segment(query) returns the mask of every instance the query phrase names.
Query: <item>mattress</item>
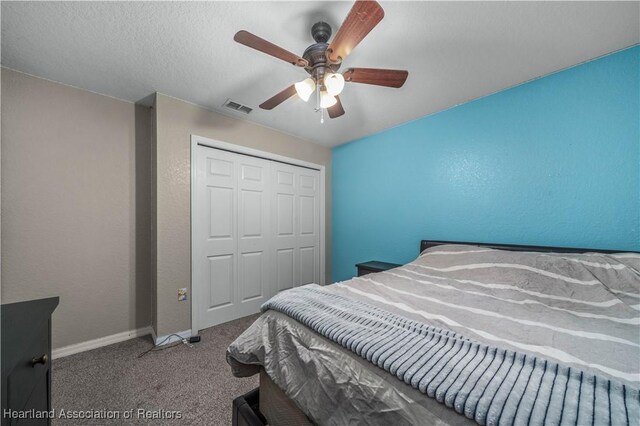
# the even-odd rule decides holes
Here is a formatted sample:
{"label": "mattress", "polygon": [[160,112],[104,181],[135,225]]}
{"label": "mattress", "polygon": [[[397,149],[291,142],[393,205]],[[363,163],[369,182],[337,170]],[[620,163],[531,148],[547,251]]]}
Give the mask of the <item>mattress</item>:
{"label": "mattress", "polygon": [[[465,336],[471,340],[543,358],[624,386],[635,392],[638,384],[638,363],[628,361],[640,359],[639,347],[640,257],[636,254],[604,255],[596,253],[577,255],[506,252],[475,247],[451,245],[428,250],[412,263],[384,273],[369,275],[327,287],[326,292],[366,302],[402,316]],[[250,365],[262,365],[269,376],[313,421],[323,424],[341,424],[355,421],[366,424],[470,424],[470,420],[431,398],[353,352],[349,351],[279,312],[269,310],[229,347],[228,357],[236,375],[256,374]]]}
{"label": "mattress", "polygon": [[312,424],[300,409],[271,379],[263,370],[261,370],[259,380],[260,384],[259,401],[259,407],[260,411],[267,421],[267,424],[275,426],[311,426]]}

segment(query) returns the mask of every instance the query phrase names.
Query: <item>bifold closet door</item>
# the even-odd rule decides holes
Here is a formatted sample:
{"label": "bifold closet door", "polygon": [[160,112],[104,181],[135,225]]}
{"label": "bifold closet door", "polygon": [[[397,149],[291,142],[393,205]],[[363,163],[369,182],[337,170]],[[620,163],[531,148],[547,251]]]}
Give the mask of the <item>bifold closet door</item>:
{"label": "bifold closet door", "polygon": [[275,292],[271,278],[272,272],[270,222],[270,161],[199,146],[197,158],[197,196],[193,239],[197,239],[194,245],[194,291],[193,296],[198,307],[198,328],[205,328],[257,312],[260,306]]}
{"label": "bifold closet door", "polygon": [[272,192],[272,214],[274,269],[274,280],[278,291],[301,285],[320,282],[319,223],[319,171],[276,162],[272,162],[271,172]]}
{"label": "bifold closet door", "polygon": [[320,222],[319,171],[202,146],[196,148],[196,168],[193,233],[193,304],[199,330],[258,312],[260,305],[281,290],[314,282],[320,283]]}

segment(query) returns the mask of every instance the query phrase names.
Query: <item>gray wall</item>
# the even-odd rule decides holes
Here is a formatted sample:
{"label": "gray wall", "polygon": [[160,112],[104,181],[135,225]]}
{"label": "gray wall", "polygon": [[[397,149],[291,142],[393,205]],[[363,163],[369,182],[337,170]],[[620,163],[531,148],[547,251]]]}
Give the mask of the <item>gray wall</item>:
{"label": "gray wall", "polygon": [[2,197],[2,303],[60,295],[60,304],[54,315],[53,344],[56,348],[146,326],[151,323],[151,128],[151,114],[149,109],[126,102],[18,73],[2,68]]}
{"label": "gray wall", "polygon": [[177,302],[177,287],[190,287],[191,260],[190,245],[190,137],[195,134],[319,164],[326,165],[326,272],[327,280],[331,270],[331,154],[329,149],[249,122],[227,117],[164,95],[157,95],[153,110],[137,105],[2,68],[2,144],[1,175],[2,303],[60,295],[60,304],[54,315],[53,346],[57,348],[151,325],[159,336],[191,328],[190,302]]}
{"label": "gray wall", "polygon": [[326,259],[326,280],[331,276],[331,193],[331,153],[329,149],[268,128],[225,116],[167,96],[156,94],[156,132],[155,149],[157,173],[155,192],[157,198],[156,211],[157,230],[155,235],[157,248],[155,276],[157,288],[157,322],[156,331],[159,336],[191,329],[191,302],[178,302],[176,290],[180,287],[190,288],[191,275],[190,186],[190,159],[191,135],[197,135],[273,153],[326,166]]}

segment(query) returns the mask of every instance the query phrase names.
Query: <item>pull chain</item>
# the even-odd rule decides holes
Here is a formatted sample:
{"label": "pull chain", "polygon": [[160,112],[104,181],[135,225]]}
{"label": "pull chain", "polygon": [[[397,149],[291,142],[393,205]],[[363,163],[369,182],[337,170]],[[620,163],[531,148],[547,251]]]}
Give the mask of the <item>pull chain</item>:
{"label": "pull chain", "polygon": [[322,125],[324,122],[324,110],[320,105],[321,96],[320,95],[320,85],[317,85],[316,88],[316,94],[317,106],[316,111],[320,111],[321,115],[321,119],[320,121]]}

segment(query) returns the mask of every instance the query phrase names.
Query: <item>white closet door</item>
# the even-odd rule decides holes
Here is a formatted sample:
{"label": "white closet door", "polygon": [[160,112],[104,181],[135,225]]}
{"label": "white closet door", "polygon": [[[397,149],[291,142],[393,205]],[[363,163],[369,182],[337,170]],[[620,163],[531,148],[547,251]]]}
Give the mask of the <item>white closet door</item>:
{"label": "white closet door", "polygon": [[197,165],[197,191],[194,233],[196,240],[194,255],[194,282],[193,296],[198,307],[198,328],[205,328],[257,312],[260,306],[273,292],[269,278],[270,253],[269,216],[269,161],[198,146]]}
{"label": "white closet door", "polygon": [[296,201],[296,167],[280,163],[272,163],[272,223],[274,264],[273,279],[276,284],[276,291],[282,291],[299,285],[298,274],[298,260],[297,227],[296,214],[297,210]]}
{"label": "white closet door", "polygon": [[297,236],[299,256],[298,262],[299,268],[299,285],[303,285],[311,283],[320,283],[320,277],[319,228],[319,171],[302,168],[297,168],[297,190],[297,205],[298,209],[297,220],[298,223]]}
{"label": "white closet door", "polygon": [[193,220],[193,283],[192,294],[198,330],[258,312],[260,305],[278,292],[292,287],[320,281],[320,175],[319,171],[197,145],[195,153],[196,172]]}
{"label": "white closet door", "polygon": [[274,278],[278,291],[310,283],[319,283],[320,278],[319,229],[319,171],[273,162],[272,167],[272,226],[273,230]]}
{"label": "white closet door", "polygon": [[262,304],[274,293],[270,276],[271,265],[270,198],[270,161],[247,156],[237,155],[238,177],[238,300],[240,308],[237,312],[237,317],[245,316],[257,312]]}

